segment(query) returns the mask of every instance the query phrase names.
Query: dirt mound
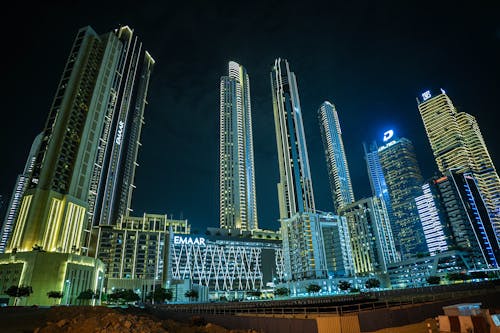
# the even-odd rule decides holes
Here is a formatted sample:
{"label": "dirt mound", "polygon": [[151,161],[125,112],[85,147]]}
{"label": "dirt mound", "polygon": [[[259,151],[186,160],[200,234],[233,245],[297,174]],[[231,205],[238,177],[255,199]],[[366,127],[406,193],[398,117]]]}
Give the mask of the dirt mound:
{"label": "dirt mound", "polygon": [[161,321],[156,321],[150,317],[132,314],[117,310],[103,307],[54,307],[48,314],[49,321],[43,326],[35,329],[33,333],[57,333],[61,332],[84,333],[94,332],[105,333],[138,332],[169,333],[163,326]]}
{"label": "dirt mound", "polygon": [[34,333],[61,333],[65,332],[78,333],[125,333],[129,332],[140,333],[240,333],[255,332],[251,330],[228,330],[222,327],[209,323],[197,321],[195,316],[192,319],[190,324],[182,323],[171,320],[160,320],[147,314],[140,309],[124,309],[101,307],[95,307],[62,306],[51,308],[47,315],[47,322],[43,326],[35,328]]}

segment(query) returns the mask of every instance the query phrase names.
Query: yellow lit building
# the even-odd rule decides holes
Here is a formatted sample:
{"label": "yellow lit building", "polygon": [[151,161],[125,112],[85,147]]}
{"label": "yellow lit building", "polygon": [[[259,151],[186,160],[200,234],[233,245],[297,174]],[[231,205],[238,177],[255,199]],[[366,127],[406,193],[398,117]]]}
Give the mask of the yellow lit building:
{"label": "yellow lit building", "polygon": [[[40,251],[32,251],[28,252],[0,254],[0,303],[4,302],[13,305],[15,300],[4,294],[5,290],[12,286],[30,286],[33,292],[30,296],[17,299],[17,305],[52,305],[56,304],[69,305],[82,304],[86,302],[77,299],[81,292],[90,289],[98,293],[104,280],[104,264],[99,260],[93,258],[67,253],[51,253]],[[64,297],[57,299],[52,299],[48,297],[47,293],[52,291],[61,292]]]}
{"label": "yellow lit building", "polygon": [[492,220],[497,237],[500,238],[500,179],[488,151],[475,117],[464,112],[458,112],[443,89],[439,92],[427,91],[417,98],[418,108],[422,118],[436,162],[441,173],[444,173],[451,169],[460,173],[469,171],[473,173]]}

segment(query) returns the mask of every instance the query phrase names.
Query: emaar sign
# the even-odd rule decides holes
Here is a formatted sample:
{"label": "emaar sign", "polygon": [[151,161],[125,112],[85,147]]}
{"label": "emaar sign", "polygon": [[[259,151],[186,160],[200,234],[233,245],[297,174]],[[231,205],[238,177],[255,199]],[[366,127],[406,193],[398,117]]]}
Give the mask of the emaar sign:
{"label": "emaar sign", "polygon": [[173,240],[175,245],[184,245],[182,244],[189,245],[193,245],[206,246],[205,242],[205,238],[199,237],[194,238],[194,239],[190,237],[174,236],[174,238]]}

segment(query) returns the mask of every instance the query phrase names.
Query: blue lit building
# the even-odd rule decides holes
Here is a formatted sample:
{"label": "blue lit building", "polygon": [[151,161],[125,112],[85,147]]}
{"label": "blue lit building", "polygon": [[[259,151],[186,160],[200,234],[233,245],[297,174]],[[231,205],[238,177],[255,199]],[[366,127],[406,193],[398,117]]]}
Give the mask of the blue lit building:
{"label": "blue lit building", "polygon": [[333,198],[334,208],[336,213],[346,205],[354,202],[354,197],[347,160],[342,139],[342,134],[338,114],[335,105],[325,100],[318,110],[318,117],[326,159],[330,185]]}
{"label": "blue lit building", "polygon": [[[373,196],[375,196],[383,200],[390,220],[392,220],[392,207],[388,190],[378,153],[378,146],[375,140],[368,147],[365,142],[363,145],[368,174]],[[392,130],[386,132],[384,138],[386,141],[390,139],[389,135],[393,135]]]}
{"label": "blue lit building", "polygon": [[[500,256],[500,248],[499,241],[495,233],[493,218],[489,215],[486,203],[479,189],[478,182],[473,175],[473,173],[463,173],[463,174],[451,172],[447,174],[449,181],[453,181],[453,184],[461,199],[462,204],[461,208],[465,211],[467,220],[464,222],[462,230],[458,229],[459,226],[455,224],[457,244],[463,247],[470,246],[475,253],[480,252],[487,264],[488,268],[499,268]],[[477,247],[477,242],[479,245],[479,250]],[[468,226],[466,222],[470,222]]]}
{"label": "blue lit building", "polygon": [[416,199],[418,210],[431,256],[448,250],[457,249],[468,252],[471,259],[471,265],[475,269],[490,269],[498,268],[500,253],[498,240],[495,236],[492,220],[488,214],[486,205],[479,191],[476,180],[472,173],[459,173],[452,171],[447,171],[443,177],[436,177],[423,184],[424,194]]}

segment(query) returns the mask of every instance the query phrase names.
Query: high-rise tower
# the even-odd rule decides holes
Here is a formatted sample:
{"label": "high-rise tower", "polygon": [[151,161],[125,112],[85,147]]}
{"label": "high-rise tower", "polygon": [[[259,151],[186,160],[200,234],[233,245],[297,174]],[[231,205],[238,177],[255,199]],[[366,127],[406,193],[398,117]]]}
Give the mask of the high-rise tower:
{"label": "high-rise tower", "polygon": [[4,253],[12,232],[15,226],[15,222],[17,218],[22,198],[27,188],[29,179],[32,172],[38,150],[41,142],[42,134],[38,134],[33,142],[24,168],[23,173],[18,175],[7,210],[1,232],[0,241],[0,253]]}
{"label": "high-rise tower", "polygon": [[301,109],[296,79],[294,73],[290,71],[288,62],[283,59],[277,59],[271,72],[271,83],[276,134],[280,180],[278,184],[278,193],[281,227],[283,242],[285,269],[285,280],[317,278],[327,277],[327,267],[319,217],[315,210],[314,197]]}
{"label": "high-rise tower", "polygon": [[[24,195],[15,228],[9,246],[9,250],[27,251],[37,247],[49,252],[78,252],[85,254],[92,221],[95,217],[96,207],[101,207],[100,211],[115,212],[112,206],[99,203],[99,193],[105,193],[104,198],[118,206],[124,192],[130,193],[132,186],[133,170],[125,171],[130,167],[134,168],[143,109],[146,102],[146,95],[149,76],[154,60],[143,50],[129,27],[124,27],[100,36],[91,27],[84,27],[78,32],[73,44],[44,128],[41,142],[27,190]],[[109,164],[114,164],[113,174],[106,172]],[[119,184],[113,190],[109,190],[109,183]],[[115,155],[121,156],[116,160]]]}
{"label": "high-rise tower", "polygon": [[495,229],[496,237],[500,239],[500,179],[490,156],[476,120],[473,116],[464,112],[458,112],[443,89],[439,92],[426,91],[417,100],[418,108],[423,121],[436,162],[442,174],[450,170],[461,173],[466,172],[472,172],[477,182]]}
{"label": "high-rise tower", "polygon": [[278,184],[278,195],[281,219],[290,218],[297,213],[310,212],[315,212],[314,197],[305,136],[302,118],[302,113],[295,74],[290,71],[288,62],[284,59],[277,59],[271,73],[271,80],[274,116],[275,122],[280,180]]}
{"label": "high-rise tower", "polygon": [[354,196],[345,152],[342,138],[342,134],[338,114],[336,108],[332,103],[325,101],[320,107],[318,111],[318,116],[327,165],[328,173],[335,211],[336,213],[345,206],[354,202]]}
{"label": "high-rise tower", "polygon": [[258,229],[253,148],[251,108],[249,78],[244,67],[232,61],[229,64],[229,75],[221,77],[220,84],[220,224],[221,228],[248,230],[254,230]]}
{"label": "high-rise tower", "polygon": [[146,104],[150,78],[154,65],[154,60],[144,48],[139,39],[129,27],[122,27],[116,31],[116,35],[120,42],[122,48],[118,55],[118,64],[113,74],[113,83],[110,93],[110,100],[103,126],[101,137],[89,195],[89,225],[115,225],[122,215],[129,215],[131,208],[132,193],[135,188],[134,181],[136,167],[138,166],[137,159],[140,142],[141,131],[144,124],[144,112]]}
{"label": "high-rise tower", "polygon": [[422,187],[423,181],[411,141],[405,138],[390,140],[383,146],[378,149],[378,154],[389,194],[393,215],[391,220],[396,248],[403,259],[428,251],[422,227],[415,202],[415,198],[422,195]]}

